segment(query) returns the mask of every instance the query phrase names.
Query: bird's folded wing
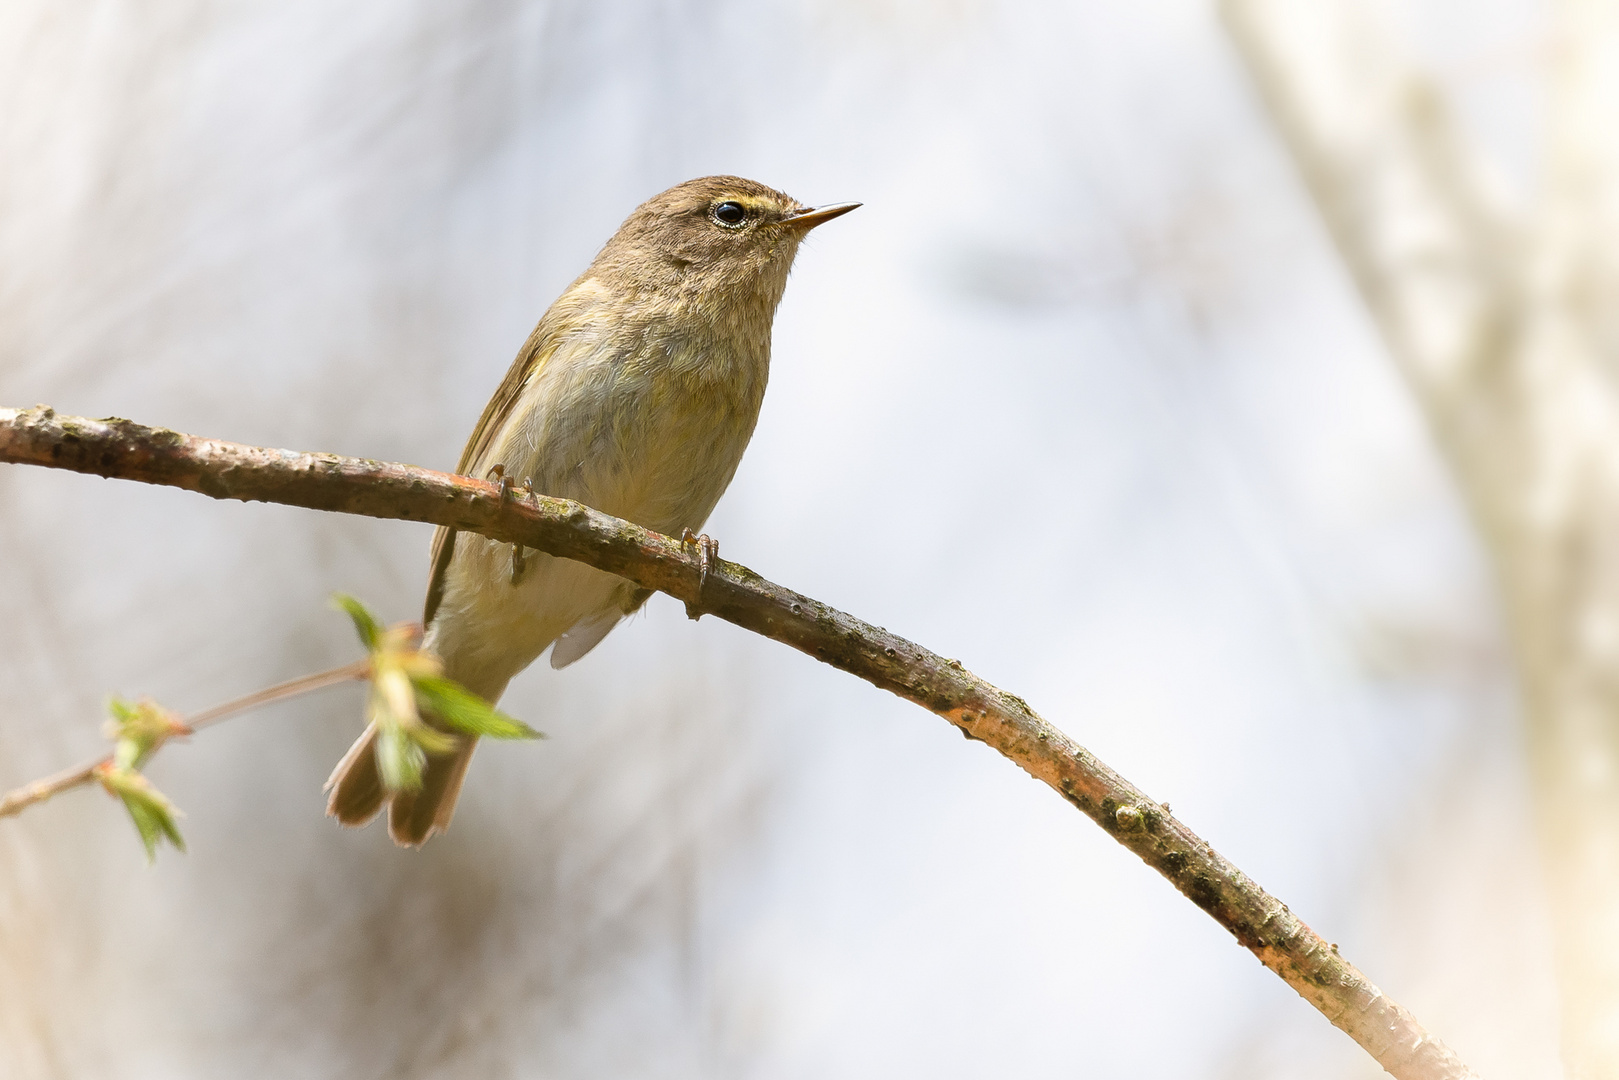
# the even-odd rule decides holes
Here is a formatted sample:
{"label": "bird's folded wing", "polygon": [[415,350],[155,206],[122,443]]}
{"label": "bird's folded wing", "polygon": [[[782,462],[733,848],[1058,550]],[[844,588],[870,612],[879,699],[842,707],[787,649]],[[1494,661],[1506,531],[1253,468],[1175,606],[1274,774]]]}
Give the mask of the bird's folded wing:
{"label": "bird's folded wing", "polygon": [[[560,337],[551,311],[536,327],[515,359],[498,389],[486,406],[462,454],[455,472],[461,475],[474,475],[481,469],[485,471],[495,463],[482,461],[496,435],[503,427],[522,394],[523,388],[555,351]],[[430,625],[443,597],[444,578],[453,554],[456,530],[441,526],[435,532],[431,548],[430,563],[431,569],[424,609],[423,626]]]}

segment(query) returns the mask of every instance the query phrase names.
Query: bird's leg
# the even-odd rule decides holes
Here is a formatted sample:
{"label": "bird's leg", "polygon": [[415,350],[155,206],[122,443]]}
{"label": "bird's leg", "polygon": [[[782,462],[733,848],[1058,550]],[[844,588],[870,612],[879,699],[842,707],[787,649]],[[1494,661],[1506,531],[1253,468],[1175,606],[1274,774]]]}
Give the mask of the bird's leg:
{"label": "bird's leg", "polygon": [[[503,502],[514,498],[515,481],[507,473],[504,465],[500,463],[493,464],[486,474],[486,478],[498,481],[500,486],[500,497]],[[512,544],[510,583],[514,586],[519,584],[526,569],[525,562],[524,549],[521,544]],[[529,481],[526,486],[531,490],[533,481]]]}
{"label": "bird's leg", "polygon": [[[510,584],[516,586],[520,584],[527,570],[526,559],[526,548],[520,544],[514,544],[512,548],[511,563]],[[531,504],[537,501],[532,477],[524,479],[522,489]]]}
{"label": "bird's leg", "polygon": [[685,603],[688,617],[694,621],[700,618],[702,612],[702,598],[711,569],[718,556],[718,543],[706,534],[694,534],[690,528],[684,528],[681,539],[683,544],[695,543],[698,547],[699,567],[699,580],[697,601]]}

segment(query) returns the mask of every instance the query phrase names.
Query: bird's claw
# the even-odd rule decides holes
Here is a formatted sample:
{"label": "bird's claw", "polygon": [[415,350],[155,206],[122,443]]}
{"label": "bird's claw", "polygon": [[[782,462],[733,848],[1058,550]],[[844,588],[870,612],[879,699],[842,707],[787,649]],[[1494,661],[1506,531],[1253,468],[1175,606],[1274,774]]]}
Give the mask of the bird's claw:
{"label": "bird's claw", "polygon": [[[508,475],[503,464],[497,463],[490,467],[486,475],[487,478],[498,481],[500,489],[500,498],[502,502],[513,500],[516,484],[512,477]],[[512,544],[510,583],[514,586],[519,585],[526,570],[525,547],[520,544]],[[529,496],[533,496],[533,484],[530,478],[523,485]]]}
{"label": "bird's claw", "polygon": [[696,601],[689,601],[685,604],[688,617],[695,621],[703,614],[702,601],[707,581],[714,564],[718,558],[718,543],[706,534],[694,534],[690,528],[684,528],[681,538],[683,544],[696,544],[698,548],[699,570],[698,594]]}
{"label": "bird's claw", "polygon": [[500,499],[505,501],[511,498],[515,484],[512,478],[507,475],[504,465],[499,463],[491,466],[486,475],[486,479],[497,481],[500,488]]}

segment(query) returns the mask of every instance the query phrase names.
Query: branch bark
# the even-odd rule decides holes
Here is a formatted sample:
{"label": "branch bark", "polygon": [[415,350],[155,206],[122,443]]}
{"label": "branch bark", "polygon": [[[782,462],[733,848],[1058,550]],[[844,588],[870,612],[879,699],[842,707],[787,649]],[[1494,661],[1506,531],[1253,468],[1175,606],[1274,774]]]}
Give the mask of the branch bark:
{"label": "branch bark", "polygon": [[771,582],[735,563],[718,560],[701,587],[696,549],[570,501],[535,495],[512,497],[491,483],[399,464],[256,447],[193,437],[120,419],[96,420],[62,416],[43,406],[28,410],[0,409],[0,460],[184,488],[220,499],[274,502],[320,510],[441,524],[587,563],[682,600],[693,613],[708,613],[797,649],[932,711],[1044,782],[1163,876],[1395,1076],[1408,1080],[1459,1080],[1476,1074],[1310,928],[1171,814],[1013,696],[910,641]]}

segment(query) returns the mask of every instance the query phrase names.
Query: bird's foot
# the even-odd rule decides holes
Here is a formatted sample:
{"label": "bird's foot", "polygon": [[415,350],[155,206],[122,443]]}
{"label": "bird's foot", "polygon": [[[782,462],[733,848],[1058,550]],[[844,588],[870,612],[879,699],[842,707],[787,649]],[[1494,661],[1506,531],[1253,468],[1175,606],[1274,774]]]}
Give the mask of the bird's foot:
{"label": "bird's foot", "polygon": [[715,562],[718,558],[718,543],[706,534],[694,534],[690,528],[684,528],[681,539],[683,544],[694,544],[698,545],[699,573],[698,594],[695,602],[688,601],[685,606],[689,618],[695,621],[703,614],[702,601],[708,578]]}
{"label": "bird's foot", "polygon": [[[514,499],[516,484],[512,477],[508,475],[503,464],[497,463],[490,467],[486,475],[488,479],[499,481],[500,497],[503,502]],[[527,569],[524,546],[520,544],[512,544],[510,584],[515,586],[519,585]],[[531,478],[522,485],[531,499],[533,495],[533,484]]]}
{"label": "bird's foot", "polygon": [[498,482],[500,489],[500,498],[504,501],[511,498],[515,483],[511,477],[507,475],[504,464],[496,463],[490,467],[486,474],[486,479]]}
{"label": "bird's foot", "polygon": [[[510,581],[513,586],[519,585],[525,575],[528,568],[526,562],[526,548],[519,544],[513,544]],[[537,494],[532,476],[523,481],[521,488],[522,493],[520,497],[526,499],[531,506],[537,505]]]}

